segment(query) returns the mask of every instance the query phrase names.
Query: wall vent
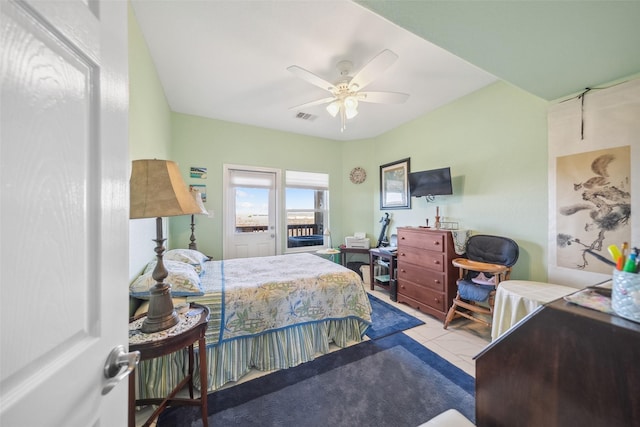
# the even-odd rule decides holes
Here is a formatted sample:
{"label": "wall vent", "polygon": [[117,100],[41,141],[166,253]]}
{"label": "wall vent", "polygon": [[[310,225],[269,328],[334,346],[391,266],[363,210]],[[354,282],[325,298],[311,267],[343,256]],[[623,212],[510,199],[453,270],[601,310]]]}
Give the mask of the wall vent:
{"label": "wall vent", "polygon": [[318,117],[315,115],[313,115],[309,113],[302,112],[298,112],[296,115],[296,118],[303,120],[307,120],[312,121],[316,119]]}

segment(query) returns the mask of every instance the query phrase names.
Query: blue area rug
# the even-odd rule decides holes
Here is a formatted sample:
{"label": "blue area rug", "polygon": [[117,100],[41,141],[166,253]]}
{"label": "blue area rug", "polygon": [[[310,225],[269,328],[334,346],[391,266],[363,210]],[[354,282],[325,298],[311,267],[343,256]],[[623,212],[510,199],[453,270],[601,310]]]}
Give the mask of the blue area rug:
{"label": "blue area rug", "polygon": [[[282,370],[208,395],[209,426],[267,426],[342,427],[374,426],[415,427],[448,409],[455,408],[471,420],[475,420],[475,395],[473,378],[404,334],[398,333],[380,339],[367,341],[320,357],[315,360],[290,369]],[[198,407],[179,407],[169,409],[162,413],[158,423],[159,427],[202,426]]]}
{"label": "blue area rug", "polygon": [[366,335],[372,339],[377,339],[420,325],[424,324],[424,322],[381,300],[369,293],[369,298],[372,308],[372,324],[367,330]]}

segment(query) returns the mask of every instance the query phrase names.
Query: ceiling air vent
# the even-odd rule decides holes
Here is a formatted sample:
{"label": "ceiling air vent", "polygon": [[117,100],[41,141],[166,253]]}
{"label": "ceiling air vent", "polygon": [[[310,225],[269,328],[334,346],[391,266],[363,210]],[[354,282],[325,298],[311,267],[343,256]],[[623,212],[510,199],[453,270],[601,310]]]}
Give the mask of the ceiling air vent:
{"label": "ceiling air vent", "polygon": [[302,120],[306,120],[311,121],[315,120],[317,116],[307,113],[302,112],[298,112],[295,117]]}

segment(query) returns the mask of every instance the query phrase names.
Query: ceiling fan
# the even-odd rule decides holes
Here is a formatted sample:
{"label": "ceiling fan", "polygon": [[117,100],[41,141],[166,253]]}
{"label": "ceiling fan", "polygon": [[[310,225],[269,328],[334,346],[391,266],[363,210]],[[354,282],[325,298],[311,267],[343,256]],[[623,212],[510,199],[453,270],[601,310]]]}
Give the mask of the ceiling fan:
{"label": "ceiling fan", "polygon": [[317,105],[330,104],[325,108],[334,118],[340,113],[341,123],[341,133],[346,129],[346,120],[354,118],[358,113],[357,108],[359,102],[365,102],[387,104],[397,104],[404,103],[410,95],[404,93],[390,92],[362,92],[363,89],[385,71],[398,59],[398,55],[386,48],[377,55],[352,77],[352,63],[348,61],[341,61],[336,65],[340,75],[339,80],[334,84],[298,66],[294,65],[287,68],[290,72],[312,84],[330,92],[332,96],[313,101],[296,106],[290,109],[299,109]]}

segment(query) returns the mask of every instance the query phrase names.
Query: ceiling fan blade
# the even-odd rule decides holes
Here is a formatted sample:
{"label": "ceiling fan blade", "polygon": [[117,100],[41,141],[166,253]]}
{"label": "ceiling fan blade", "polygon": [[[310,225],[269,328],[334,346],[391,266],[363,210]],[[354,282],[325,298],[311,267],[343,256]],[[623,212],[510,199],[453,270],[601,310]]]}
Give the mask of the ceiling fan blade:
{"label": "ceiling fan blade", "polygon": [[358,100],[362,102],[378,103],[387,104],[401,104],[405,102],[409,98],[409,94],[392,92],[358,92]]}
{"label": "ceiling fan blade", "polygon": [[379,75],[385,71],[398,59],[398,55],[387,49],[385,49],[376,56],[361,69],[353,78],[350,83],[350,85],[356,84],[360,90],[370,83]]}
{"label": "ceiling fan blade", "polygon": [[335,86],[324,79],[300,67],[294,65],[288,67],[287,70],[302,79],[316,86],[329,91],[332,92],[336,89]]}
{"label": "ceiling fan blade", "polygon": [[337,98],[333,97],[327,97],[329,98],[318,99],[320,100],[313,101],[299,105],[292,107],[288,108],[291,110],[295,109],[299,109],[313,106],[318,105],[329,103],[335,100]]}

